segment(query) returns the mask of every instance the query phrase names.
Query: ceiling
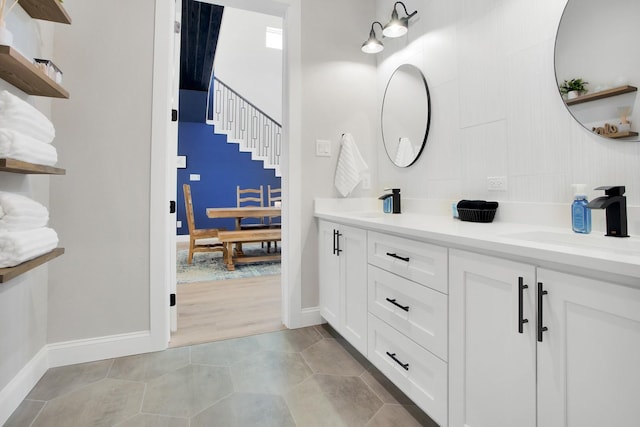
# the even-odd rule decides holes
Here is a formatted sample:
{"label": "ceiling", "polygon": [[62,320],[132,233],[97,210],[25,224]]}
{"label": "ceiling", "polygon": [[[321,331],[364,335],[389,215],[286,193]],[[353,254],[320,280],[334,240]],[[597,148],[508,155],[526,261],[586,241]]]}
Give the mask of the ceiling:
{"label": "ceiling", "polygon": [[203,91],[208,90],[224,7],[201,2],[194,0],[184,0],[182,7],[181,45],[180,84],[180,89]]}

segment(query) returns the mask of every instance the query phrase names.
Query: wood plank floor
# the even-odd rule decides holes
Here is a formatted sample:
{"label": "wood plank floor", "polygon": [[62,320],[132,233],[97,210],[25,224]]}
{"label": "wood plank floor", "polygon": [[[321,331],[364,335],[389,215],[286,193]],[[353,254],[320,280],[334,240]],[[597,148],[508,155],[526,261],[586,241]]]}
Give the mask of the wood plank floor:
{"label": "wood plank floor", "polygon": [[177,347],[252,335],[286,329],[281,322],[281,275],[270,275],[249,278],[182,284],[177,284],[178,332],[172,333],[169,347]]}

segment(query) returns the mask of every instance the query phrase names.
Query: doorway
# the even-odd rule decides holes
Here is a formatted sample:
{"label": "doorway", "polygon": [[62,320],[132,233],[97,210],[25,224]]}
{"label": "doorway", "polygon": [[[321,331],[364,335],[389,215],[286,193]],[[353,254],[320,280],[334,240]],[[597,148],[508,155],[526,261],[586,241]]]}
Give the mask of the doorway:
{"label": "doorway", "polygon": [[[190,184],[197,228],[234,228],[233,220],[209,219],[204,213],[207,207],[236,207],[236,185],[243,187],[264,187],[266,204],[268,199],[267,186],[282,188],[279,177],[276,182],[265,173],[257,172],[257,162],[236,145],[227,143],[222,126],[211,126],[203,123],[202,116],[205,107],[203,93],[196,88],[185,88],[181,77],[178,131],[178,155],[181,161],[177,176],[177,195],[178,205],[176,257],[178,263],[176,277],[181,278],[176,285],[177,305],[177,330],[171,334],[170,347],[244,336],[283,329],[281,274],[273,275],[273,268],[256,265],[238,266],[237,270],[244,269],[251,271],[248,275],[227,274],[223,271],[213,272],[215,265],[224,267],[221,253],[196,253],[190,266],[185,265],[188,237],[187,222],[184,215],[183,183]],[[219,43],[223,43],[220,57],[216,51],[215,74],[236,85],[235,92],[263,95],[266,91],[257,82],[256,69],[260,71],[264,81],[267,59],[263,58],[260,67],[245,65],[240,73],[237,62],[242,63],[238,48],[245,52],[248,48],[246,41],[252,33],[262,33],[262,43],[273,42],[274,27],[282,31],[282,19],[260,14],[226,7],[225,12],[228,23],[220,29]],[[261,106],[275,117],[281,117],[282,83],[282,55],[280,52],[278,75],[265,76],[277,80],[277,84],[263,81],[262,85],[278,86],[279,111],[275,114],[273,106]],[[242,46],[229,46],[229,28],[237,30],[239,21],[244,22]],[[199,12],[211,16],[210,5],[196,3]],[[183,32],[181,69],[184,74],[185,48]],[[260,61],[260,55],[254,51],[244,53],[255,61]],[[192,50],[187,52],[188,60],[197,63]],[[243,85],[242,72],[254,87]],[[260,251],[261,244],[243,248]],[[181,275],[186,266],[194,274]],[[182,32],[189,31],[188,24],[183,21]],[[202,28],[206,18],[197,20]],[[187,69],[190,79],[194,79],[193,72]],[[254,103],[265,104],[264,98]],[[229,65],[230,56],[236,63]],[[192,15],[194,10],[182,10]],[[210,33],[211,29],[199,28]],[[229,56],[229,50],[236,50]],[[234,78],[224,78],[225,74]],[[278,244],[279,252],[283,246]]]}

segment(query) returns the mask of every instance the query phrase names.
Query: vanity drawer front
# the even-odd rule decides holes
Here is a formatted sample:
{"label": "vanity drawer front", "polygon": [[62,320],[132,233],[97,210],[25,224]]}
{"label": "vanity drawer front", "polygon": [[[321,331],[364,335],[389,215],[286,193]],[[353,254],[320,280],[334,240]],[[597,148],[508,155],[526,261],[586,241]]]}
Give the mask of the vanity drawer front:
{"label": "vanity drawer front", "polygon": [[368,259],[369,263],[423,285],[428,286],[443,293],[448,293],[447,278],[447,252],[446,248],[412,240],[370,231],[368,237]]}
{"label": "vanity drawer front", "polygon": [[447,295],[418,284],[369,264],[368,269],[368,310],[387,323],[442,359],[447,361],[447,343],[448,299]]}
{"label": "vanity drawer front", "polygon": [[370,313],[369,315],[368,357],[372,363],[435,421],[442,427],[447,426],[447,364]]}

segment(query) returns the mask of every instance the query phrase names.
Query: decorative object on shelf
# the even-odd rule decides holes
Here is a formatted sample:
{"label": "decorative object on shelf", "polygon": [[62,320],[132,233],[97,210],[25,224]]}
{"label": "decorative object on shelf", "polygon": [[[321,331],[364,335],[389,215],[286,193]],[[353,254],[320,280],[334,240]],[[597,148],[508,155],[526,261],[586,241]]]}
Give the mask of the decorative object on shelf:
{"label": "decorative object on shelf", "polygon": [[[372,24],[368,40],[363,43],[361,50],[365,53],[373,54],[378,53],[384,49],[382,42],[376,37],[374,30],[374,24],[379,24],[382,30],[382,36],[392,38],[400,37],[406,34],[408,30],[409,19],[418,13],[417,10],[409,14],[407,9],[403,2],[397,1],[394,5],[390,21],[384,26],[379,21],[374,21]],[[404,8],[405,16],[400,19],[396,9],[399,4]]]}
{"label": "decorative object on shelf", "polygon": [[580,78],[575,78],[577,79],[564,80],[562,84],[559,85],[559,89],[562,94],[566,95],[567,99],[573,99],[579,97],[587,92],[586,85],[589,83],[584,81]]}
{"label": "decorative object on shelf", "polygon": [[13,41],[13,36],[11,32],[6,28],[5,16],[15,7],[19,0],[15,0],[7,10],[6,7],[7,0],[0,0],[0,44],[11,46]]}
{"label": "decorative object on shelf", "polygon": [[60,85],[62,82],[62,78],[63,74],[61,70],[50,60],[46,59],[34,58],[35,63],[38,68],[46,75]]}

